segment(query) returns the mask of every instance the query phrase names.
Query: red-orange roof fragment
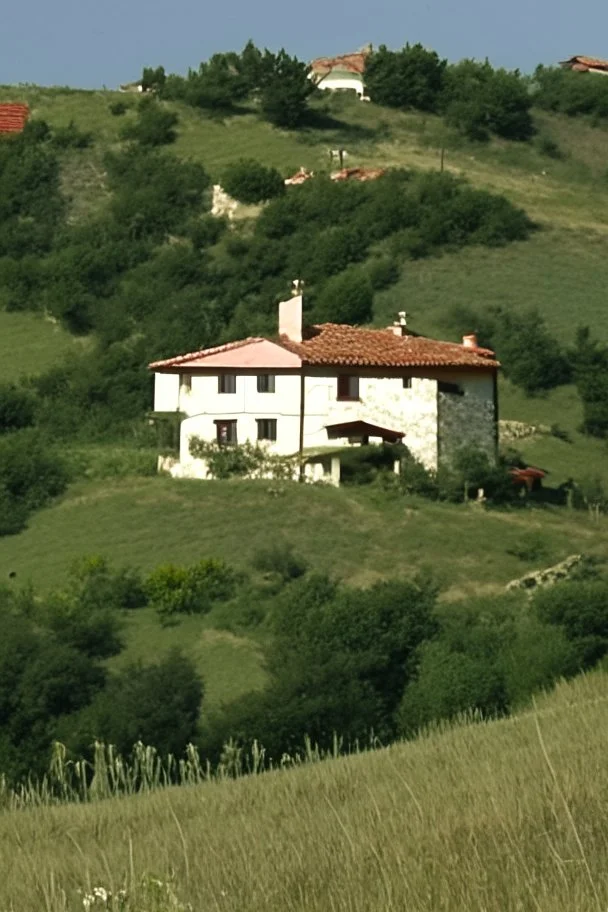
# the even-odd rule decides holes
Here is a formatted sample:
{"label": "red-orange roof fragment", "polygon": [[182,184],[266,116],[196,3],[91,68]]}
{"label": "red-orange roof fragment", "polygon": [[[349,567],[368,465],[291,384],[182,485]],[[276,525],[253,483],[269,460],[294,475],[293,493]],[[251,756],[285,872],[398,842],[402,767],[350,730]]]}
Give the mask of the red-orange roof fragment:
{"label": "red-orange roof fragment", "polygon": [[360,75],[364,73],[368,51],[359,52],[329,57],[318,58],[312,61],[311,66],[312,72],[320,77],[325,76],[334,69],[342,70]]}
{"label": "red-orange roof fragment", "polygon": [[560,63],[561,66],[565,68],[570,68],[576,71],[583,72],[587,71],[590,69],[598,69],[608,71],[608,61],[602,59],[590,57],[582,55],[576,55],[567,60]]}
{"label": "red-orange roof fragment", "polygon": [[5,134],[22,132],[29,117],[29,108],[27,104],[11,103],[0,104],[0,133]]}
{"label": "red-orange roof fragment", "polygon": [[386,169],[367,169],[360,167],[353,167],[349,168],[345,168],[331,174],[330,179],[335,181],[356,180],[362,182],[377,179],[386,173]]}
{"label": "red-orange roof fragment", "polygon": [[307,336],[300,344],[281,337],[280,344],[301,357],[304,364],[313,365],[360,366],[375,367],[469,367],[486,369],[499,366],[494,357],[494,353],[487,349],[466,347],[461,344],[440,341],[413,335],[396,335],[392,329],[377,330],[360,328],[345,324],[328,323],[310,327]]}

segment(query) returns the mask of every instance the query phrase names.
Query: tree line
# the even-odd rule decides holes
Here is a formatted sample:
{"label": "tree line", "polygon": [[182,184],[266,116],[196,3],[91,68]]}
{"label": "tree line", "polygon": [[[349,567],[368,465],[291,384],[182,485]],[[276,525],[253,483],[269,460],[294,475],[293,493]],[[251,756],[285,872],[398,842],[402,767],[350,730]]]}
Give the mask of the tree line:
{"label": "tree line", "polygon": [[[302,749],[305,735],[322,748],[330,748],[336,733],[347,744],[367,743],[372,734],[383,743],[414,735],[423,727],[473,709],[485,717],[499,716],[525,704],[534,692],[595,665],[608,651],[608,584],[597,565],[583,562],[576,577],[533,595],[496,595],[454,604],[438,600],[439,588],[430,577],[388,580],[361,589],[313,571],[287,544],[257,552],[248,570],[236,571],[221,561],[206,559],[190,566],[163,565],[145,576],[132,568],[115,569],[98,556],[79,561],[64,587],[44,594],[12,585],[0,589],[0,771],[13,783],[46,772],[53,740],[67,744],[72,759],[91,758],[94,741],[102,739],[127,756],[138,740],[156,747],[161,755],[181,756],[189,742],[216,764],[227,742],[246,745],[257,738],[276,762],[284,753],[295,755]],[[183,614],[206,614],[215,627],[256,637],[264,644],[268,686],[217,709],[206,705],[204,677],[186,655],[166,651],[152,664],[107,664],[124,650],[125,616],[146,607],[156,609],[159,624],[176,623]]]}

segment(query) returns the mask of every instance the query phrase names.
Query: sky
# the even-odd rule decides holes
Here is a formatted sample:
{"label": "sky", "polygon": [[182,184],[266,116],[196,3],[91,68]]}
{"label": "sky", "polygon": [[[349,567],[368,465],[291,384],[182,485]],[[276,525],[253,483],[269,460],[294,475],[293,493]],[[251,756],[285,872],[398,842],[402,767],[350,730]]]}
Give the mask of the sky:
{"label": "sky", "polygon": [[88,88],[115,88],[120,83],[139,78],[143,65],[163,65],[168,72],[182,73],[219,50],[240,50],[250,37],[258,46],[277,50],[281,47],[304,60],[356,50],[368,42],[399,48],[407,41],[431,47],[453,62],[464,57],[489,58],[493,64],[530,72],[540,62],[551,64],[578,53],[608,58],[608,3],[604,0],[457,0],[349,0],[348,4],[339,0],[222,0],[212,4],[205,0],[23,0],[10,4],[10,15],[4,20],[2,50],[0,57],[0,84],[30,83]]}

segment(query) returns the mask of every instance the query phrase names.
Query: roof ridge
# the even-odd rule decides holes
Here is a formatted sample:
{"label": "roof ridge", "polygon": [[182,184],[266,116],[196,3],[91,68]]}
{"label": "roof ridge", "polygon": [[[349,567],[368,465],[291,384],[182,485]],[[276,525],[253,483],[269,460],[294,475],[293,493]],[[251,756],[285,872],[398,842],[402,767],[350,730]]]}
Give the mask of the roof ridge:
{"label": "roof ridge", "polygon": [[149,368],[182,364],[199,357],[204,357],[226,351],[229,351],[253,343],[258,343],[263,341],[267,341],[266,337],[248,337],[244,339],[228,342],[221,345],[199,350],[181,355],[176,356],[172,358],[155,361],[148,364]]}

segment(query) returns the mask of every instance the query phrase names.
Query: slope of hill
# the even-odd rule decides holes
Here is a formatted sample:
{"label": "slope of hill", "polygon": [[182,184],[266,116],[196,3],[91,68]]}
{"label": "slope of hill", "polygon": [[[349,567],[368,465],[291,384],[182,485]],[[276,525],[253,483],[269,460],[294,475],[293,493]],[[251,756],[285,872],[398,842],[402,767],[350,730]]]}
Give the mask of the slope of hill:
{"label": "slope of hill", "polygon": [[553,694],[539,700],[537,708],[507,720],[482,724],[461,724],[391,748],[248,778],[167,790],[99,803],[5,813],[0,816],[0,902],[4,908],[53,912],[82,907],[82,895],[97,886],[112,892],[127,891],[120,904],[98,904],[131,912],[176,909],[256,910],[362,912],[385,910],[496,912],[597,912],[608,904],[608,885],[605,878],[607,772],[604,734],[608,720],[608,677],[599,672],[559,686]]}

